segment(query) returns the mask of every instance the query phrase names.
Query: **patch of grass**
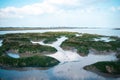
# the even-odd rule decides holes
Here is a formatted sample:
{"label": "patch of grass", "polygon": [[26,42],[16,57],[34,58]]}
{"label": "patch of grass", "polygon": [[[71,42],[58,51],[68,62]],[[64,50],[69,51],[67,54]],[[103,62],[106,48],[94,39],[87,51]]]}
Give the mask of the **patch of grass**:
{"label": "patch of grass", "polygon": [[84,67],[84,69],[91,70],[94,68],[95,68],[99,69],[97,70],[104,73],[115,74],[120,74],[120,61],[112,62],[114,61],[104,61],[102,62],[98,62],[94,64],[90,65]]}
{"label": "patch of grass", "polygon": [[1,56],[0,59],[0,64],[1,66],[10,67],[51,67],[56,65],[60,62],[59,61],[53,58],[46,56],[34,56],[30,57],[20,58],[17,59],[9,57]]}
{"label": "patch of grass", "polygon": [[21,53],[28,53],[26,52],[35,53],[41,53],[45,51],[50,53],[54,53],[58,51],[54,48],[49,46],[45,46],[37,44],[35,45],[23,45],[19,46],[18,50],[20,54]]}
{"label": "patch of grass", "polygon": [[36,41],[38,41],[43,40],[45,44],[46,43],[51,43],[58,40],[56,39],[60,37],[60,36],[64,36],[71,37],[75,36],[75,33],[71,32],[47,32],[45,33],[22,33],[10,34],[6,34],[1,36],[3,40],[3,44],[0,51],[2,53],[4,53],[9,50],[10,52],[10,50],[14,50],[18,53],[27,53],[25,52],[34,53],[41,53],[47,51],[45,52],[55,53],[57,50],[54,48],[49,46],[45,46],[36,44],[36,45],[31,43],[31,40]]}
{"label": "patch of grass", "polygon": [[45,43],[52,43],[56,41],[57,41],[56,37],[50,37],[52,38],[48,38],[43,41]]}
{"label": "patch of grass", "polygon": [[7,39],[9,38],[3,40],[3,44],[0,48],[0,53],[1,55],[7,51],[11,51],[10,50],[17,52],[15,53],[41,53],[42,54],[44,52],[50,53],[54,53],[58,51],[54,48],[49,46],[45,46],[37,44],[32,44],[30,41],[30,40],[24,38],[20,39],[22,38],[13,38]]}
{"label": "patch of grass", "polygon": [[[33,50],[32,48],[35,48],[36,47],[36,49],[34,49],[34,50],[37,50],[37,51],[33,51],[33,52],[39,52],[39,51],[41,52],[40,50],[38,51],[38,49],[40,49],[40,47],[41,47],[41,50],[43,50],[42,47],[41,47],[40,44],[38,48],[38,44],[37,47],[30,42],[32,39],[33,41],[40,41],[40,40],[43,40],[44,43],[51,43],[55,41],[57,41],[57,38],[61,37],[61,36],[65,36],[69,38],[62,43],[61,46],[64,49],[65,47],[71,47],[77,49],[77,51],[80,55],[88,55],[89,52],[89,49],[96,49],[97,51],[108,51],[108,52],[112,50],[112,51],[115,51],[116,52],[120,48],[120,38],[119,37],[110,36],[111,39],[114,39],[114,41],[110,41],[110,42],[104,42],[104,41],[94,41],[95,38],[98,38],[98,39],[102,37],[106,37],[106,36],[97,35],[97,34],[87,34],[85,33],[85,34],[82,34],[82,36],[76,36],[76,34],[80,34],[75,32],[16,33],[16,34],[5,34],[5,35],[1,36],[3,38],[3,46],[2,46],[4,48],[4,51],[10,50],[10,49],[14,49],[21,52],[22,50],[23,49],[23,52],[25,52],[25,50],[27,51],[30,51]],[[26,46],[26,48],[24,49],[22,47]],[[51,52],[52,50],[50,50],[50,48],[49,49]],[[28,50],[28,49],[31,49],[31,50]],[[47,49],[44,49],[44,50],[47,50]],[[53,51],[56,51],[56,50],[53,50]],[[18,49],[21,48],[20,50]],[[108,35],[107,37],[109,37]],[[29,46],[31,46],[30,48]],[[44,46],[43,48],[45,48]],[[46,47],[47,48],[47,47]],[[28,48],[28,49],[27,49]],[[51,48],[52,49],[52,48]],[[3,51],[3,50],[2,51]]]}
{"label": "patch of grass", "polygon": [[67,49],[65,48],[68,47],[76,48],[78,53],[81,55],[83,55],[84,52],[84,55],[88,55],[89,51],[89,49],[94,49],[98,51],[105,51],[110,52],[108,51],[113,51],[117,52],[118,49],[120,49],[120,38],[117,37],[116,36],[114,41],[107,42],[101,41],[94,41],[95,38],[99,38],[104,36],[99,35],[89,34],[83,34],[82,36],[74,37],[68,39],[61,44],[61,46],[63,49]]}

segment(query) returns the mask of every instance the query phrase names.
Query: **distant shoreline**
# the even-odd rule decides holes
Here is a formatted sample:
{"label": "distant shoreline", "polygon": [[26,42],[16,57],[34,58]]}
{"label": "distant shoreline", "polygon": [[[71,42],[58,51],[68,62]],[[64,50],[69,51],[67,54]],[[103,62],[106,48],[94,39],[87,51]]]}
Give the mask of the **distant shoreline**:
{"label": "distant shoreline", "polygon": [[102,29],[100,28],[94,27],[88,28],[90,27],[0,27],[0,31],[7,31],[20,30],[37,30],[50,29]]}

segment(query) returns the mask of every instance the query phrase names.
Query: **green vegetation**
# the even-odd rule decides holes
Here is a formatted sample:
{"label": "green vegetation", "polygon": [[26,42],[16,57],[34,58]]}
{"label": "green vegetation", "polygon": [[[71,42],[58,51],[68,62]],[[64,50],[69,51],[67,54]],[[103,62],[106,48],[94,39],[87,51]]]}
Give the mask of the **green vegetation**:
{"label": "green vegetation", "polygon": [[[46,56],[43,55],[48,53],[48,54],[57,52],[58,51],[54,48],[49,46],[46,46],[38,44],[34,44],[30,41],[33,40],[37,41],[41,40],[45,40],[47,42],[45,43],[53,41],[51,38],[52,36],[55,40],[58,36],[55,36],[49,35],[45,33],[18,33],[16,34],[7,34],[0,36],[1,39],[3,40],[2,45],[0,48],[0,66],[11,67],[30,67],[28,66],[33,67],[51,67],[56,65],[60,62],[59,61],[53,58]],[[24,54],[28,55],[28,56],[21,58],[16,59],[14,58],[8,57],[5,55],[7,51],[20,54]],[[31,57],[27,57],[32,54],[41,54],[39,55],[34,56],[32,55]],[[30,53],[29,55],[27,54]]]}
{"label": "green vegetation", "polygon": [[[0,52],[7,51],[13,49],[19,53],[20,51],[20,53],[22,52],[26,52],[24,51],[28,52],[33,50],[33,52],[38,52],[36,53],[41,52],[42,52],[44,48],[45,51],[56,52],[56,50],[51,47],[51,48],[46,46],[38,45],[34,45],[30,42],[33,41],[39,41],[43,40],[44,43],[51,43],[58,40],[56,39],[60,37],[60,36],[64,36],[71,37],[75,36],[75,33],[69,32],[47,32],[45,33],[22,33],[10,34],[6,34],[1,36],[1,39],[3,39],[3,44],[2,48],[5,49],[0,51]],[[21,48],[23,47],[26,49]],[[39,49],[41,50],[38,50]]]}
{"label": "green vegetation", "polygon": [[59,61],[53,58],[46,56],[35,56],[22,58],[18,58],[18,59],[7,57],[1,56],[0,59],[0,66],[5,67],[51,67],[56,65],[60,62]]}
{"label": "green vegetation", "polygon": [[67,39],[66,41],[62,43],[61,47],[64,49],[66,49],[67,46],[68,49],[72,49],[68,47],[72,47],[73,49],[77,49],[77,52],[82,56],[88,55],[88,48],[84,46],[83,46],[78,42],[71,42],[70,40],[70,43]]}
{"label": "green vegetation", "polygon": [[50,36],[48,37],[42,42],[47,43],[51,43],[57,41],[57,38],[60,38],[61,36],[65,36],[69,38],[72,37],[76,36],[75,35],[75,32],[46,32],[42,34]]}
{"label": "green vegetation", "polygon": [[42,34],[44,34],[54,36],[54,37],[58,37],[59,38],[61,36],[65,36],[69,38],[71,37],[75,37],[75,34],[77,34],[77,32],[46,32]]}
{"label": "green vegetation", "polygon": [[118,58],[120,59],[120,54],[118,54],[117,57]]}
{"label": "green vegetation", "polygon": [[57,41],[57,39],[53,37],[49,38],[48,38],[42,42],[46,43],[52,43],[56,41]]}
{"label": "green vegetation", "polygon": [[[47,32],[43,33],[24,33],[10,34],[6,34],[1,36],[1,37],[3,40],[3,45],[1,50],[0,51],[1,52],[7,51],[13,49],[19,53],[31,52],[32,53],[40,53],[45,51],[56,52],[56,50],[55,49],[51,47],[51,48],[47,46],[37,45],[39,44],[34,45],[30,42],[33,41],[39,41],[43,40],[44,43],[51,43],[58,40],[56,39],[62,36],[65,36],[69,38],[61,44],[61,46],[63,49],[70,48],[68,49],[74,48],[72,49],[77,49],[77,51],[80,55],[84,56],[88,55],[90,49],[94,49],[98,51],[106,51],[108,52],[112,50],[113,51],[117,51],[120,47],[120,38],[112,36],[111,35],[110,39],[114,39],[114,40],[109,42],[99,41],[95,41],[93,40],[98,38],[98,39],[102,37],[106,37],[104,36],[99,35],[93,34],[95,35],[91,34],[82,34],[82,36],[77,36],[74,34],[78,34],[80,33],[72,32]],[[24,50],[23,48],[24,46]]]}
{"label": "green vegetation", "polygon": [[[49,53],[47,54],[51,53],[55,53],[57,50],[55,48],[48,46],[46,46],[38,44],[34,44],[30,41],[39,41],[43,40],[45,44],[46,43],[51,43],[58,40],[56,39],[61,37],[59,36],[65,36],[70,37],[75,36],[75,33],[65,32],[47,32],[45,33],[23,33],[9,34],[1,35],[0,38],[1,39],[3,40],[2,45],[0,48],[0,64],[1,66],[16,67],[30,67],[28,66],[35,67],[33,66],[38,67],[48,67],[56,65],[60,62],[59,61],[55,59],[50,57],[44,56],[44,54]],[[22,58],[15,59],[15,58],[6,57],[5,53],[9,51],[10,52],[27,55],[28,56],[26,56]],[[34,54],[38,54],[36,53],[40,53],[40,55],[28,57],[29,55]],[[28,54],[29,53],[31,54]]]}
{"label": "green vegetation", "polygon": [[19,38],[8,38],[3,40],[3,44],[0,51],[2,54],[2,52],[5,53],[7,51],[11,51],[11,50],[16,53],[25,53],[23,54],[28,53],[41,53],[42,55],[43,52],[54,53],[57,51],[55,48],[49,46],[45,46],[37,44],[32,44],[30,41],[30,40],[23,38],[17,39]]}
{"label": "green vegetation", "polygon": [[68,48],[71,49],[70,47],[77,49],[77,51],[80,55],[84,56],[88,55],[90,49],[94,49],[98,51],[105,51],[110,52],[108,51],[113,51],[117,52],[117,51],[120,47],[120,38],[116,37],[111,37],[111,38],[116,40],[108,42],[100,41],[94,41],[95,38],[99,38],[98,39],[104,36],[99,35],[85,34],[81,35],[83,36],[73,37],[72,37],[63,42],[61,45],[62,48],[65,49],[67,48],[68,50]]}
{"label": "green vegetation", "polygon": [[112,62],[114,61],[105,61],[103,62],[98,62],[94,64],[90,65],[84,67],[84,69],[91,71],[96,69],[98,71],[104,73],[113,74],[118,75],[116,74],[120,74],[120,61]]}
{"label": "green vegetation", "polygon": [[[30,41],[39,41],[43,40],[44,43],[51,43],[58,40],[56,39],[59,38],[62,36],[66,36],[68,39],[64,41],[61,45],[62,48],[65,49],[69,49],[67,50],[73,49],[77,49],[77,53],[78,53],[82,56],[87,56],[89,52],[90,49],[94,49],[98,51],[108,51],[106,52],[112,51],[119,52],[120,46],[120,38],[112,36],[109,38],[114,40],[109,42],[100,41],[96,41],[93,39],[98,39],[105,36],[98,35],[94,34],[82,34],[82,36],[77,36],[75,35],[80,33],[72,32],[47,32],[43,33],[22,33],[10,34],[0,35],[0,39],[4,40],[3,41],[2,44],[3,44],[0,48],[0,64],[8,66],[13,66],[15,67],[20,66],[24,67],[25,66],[47,66],[49,63],[46,62],[51,60],[47,59],[49,57],[43,56],[43,54],[48,53],[55,53],[57,50],[55,48],[48,46],[46,46],[38,44],[34,44]],[[5,54],[7,51],[20,54],[28,54],[26,53],[35,54],[40,53],[40,55],[38,57],[36,56],[29,57],[27,56],[23,58],[16,59],[8,57],[7,58]],[[114,65],[119,66],[115,64],[119,64],[116,61]],[[113,65],[114,63],[115,62],[109,62]],[[119,58],[119,55],[116,56]],[[113,68],[116,66],[112,66]],[[38,65],[37,63],[38,61]],[[46,58],[43,58],[44,57]],[[9,62],[10,61],[12,62]],[[116,72],[115,73],[116,75]]]}
{"label": "green vegetation", "polygon": [[120,60],[120,49],[118,50],[117,51],[116,57]]}
{"label": "green vegetation", "polygon": [[41,53],[45,51],[46,52],[51,53],[55,53],[57,50],[55,48],[48,46],[44,46],[37,44],[35,45],[23,45],[19,46],[18,50],[20,54],[21,53],[28,53],[26,52],[35,53]]}
{"label": "green vegetation", "polygon": [[1,48],[0,46],[0,55],[1,55],[7,51],[13,51],[15,53],[41,53],[45,52],[50,53],[55,53],[57,50],[54,48],[49,46],[45,46],[37,44],[32,44],[31,41],[39,41],[43,40],[44,43],[51,43],[58,40],[56,39],[59,38],[61,36],[74,37],[75,35],[75,33],[71,32],[46,32],[44,33],[23,33],[9,34],[1,35],[0,37],[3,41],[3,44]]}
{"label": "green vegetation", "polygon": [[2,56],[4,52],[4,48],[2,47],[0,47],[0,56]]}
{"label": "green vegetation", "polygon": [[45,40],[44,41],[49,43],[49,41],[52,42],[56,41],[57,39],[58,38],[62,36],[71,37],[75,36],[76,32],[47,32],[43,33],[21,33],[11,34],[7,34],[0,36],[0,37],[4,39],[9,38],[24,38],[22,39],[26,38],[30,40],[37,41]]}

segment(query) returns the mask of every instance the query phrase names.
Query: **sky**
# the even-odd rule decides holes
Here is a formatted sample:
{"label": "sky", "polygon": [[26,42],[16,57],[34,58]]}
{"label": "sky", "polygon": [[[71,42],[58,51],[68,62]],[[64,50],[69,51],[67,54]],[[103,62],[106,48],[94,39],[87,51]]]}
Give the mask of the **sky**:
{"label": "sky", "polygon": [[0,0],[0,27],[108,27],[112,28],[116,27],[120,28],[120,0]]}

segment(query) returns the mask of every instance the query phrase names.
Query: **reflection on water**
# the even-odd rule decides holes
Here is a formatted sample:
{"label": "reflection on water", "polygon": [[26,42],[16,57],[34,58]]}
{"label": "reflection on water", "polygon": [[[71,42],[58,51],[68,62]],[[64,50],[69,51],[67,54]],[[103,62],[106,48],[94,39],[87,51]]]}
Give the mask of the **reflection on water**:
{"label": "reflection on water", "polygon": [[0,40],[0,46],[2,46],[2,44],[3,40]]}
{"label": "reflection on water", "polygon": [[10,70],[6,70],[0,69],[0,75],[1,79],[6,80],[49,80],[49,77],[47,73],[46,75],[46,71],[36,70],[22,71]]}
{"label": "reflection on water", "polygon": [[20,58],[19,54],[13,53],[7,53],[7,55],[13,58]]}
{"label": "reflection on water", "polygon": [[115,41],[114,39],[110,39],[109,37],[100,37],[99,39],[97,38],[93,39],[96,41],[102,41],[106,42]]}
{"label": "reflection on water", "polygon": [[76,37],[81,36],[83,35],[81,34],[76,34]]}
{"label": "reflection on water", "polygon": [[60,64],[54,67],[47,70],[32,70],[24,71],[14,70],[10,70],[0,69],[0,77],[6,80],[117,80],[117,79],[119,80],[120,78],[105,78],[94,73],[87,71],[86,72],[83,68],[83,66],[88,65],[94,63],[98,61],[107,61],[116,60],[116,56],[115,58],[114,54],[108,55],[103,56],[103,55],[98,56],[98,55],[89,54],[87,57],[80,57],[80,60],[76,61],[70,61],[63,63]]}
{"label": "reflection on water", "polygon": [[46,55],[49,56],[54,57],[55,58],[61,62],[75,61],[79,60],[80,58],[80,56],[74,51],[65,51],[60,47],[61,43],[67,39],[67,37],[63,37],[65,36],[62,37],[57,39],[57,41],[52,44],[44,44],[43,41],[38,42],[30,41],[33,43],[37,43],[43,45],[51,46],[57,49],[57,52],[54,54]]}

